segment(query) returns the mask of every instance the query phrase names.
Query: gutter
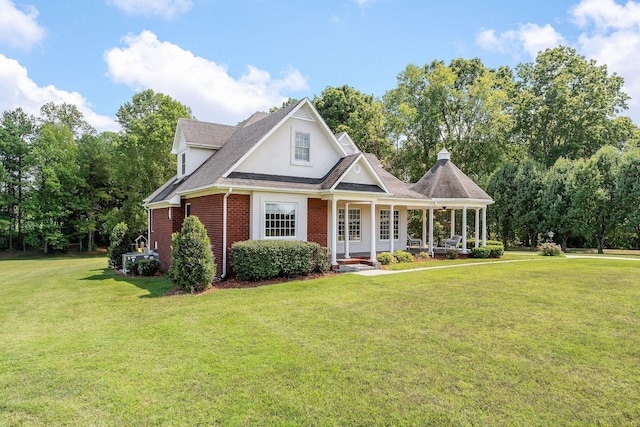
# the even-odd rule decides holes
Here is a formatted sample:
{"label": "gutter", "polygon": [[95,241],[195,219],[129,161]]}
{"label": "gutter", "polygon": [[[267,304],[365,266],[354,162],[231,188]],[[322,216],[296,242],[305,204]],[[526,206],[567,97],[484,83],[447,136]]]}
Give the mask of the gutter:
{"label": "gutter", "polygon": [[222,237],[222,270],[221,279],[226,279],[227,273],[227,201],[228,197],[232,192],[233,188],[229,187],[223,198],[223,214]]}

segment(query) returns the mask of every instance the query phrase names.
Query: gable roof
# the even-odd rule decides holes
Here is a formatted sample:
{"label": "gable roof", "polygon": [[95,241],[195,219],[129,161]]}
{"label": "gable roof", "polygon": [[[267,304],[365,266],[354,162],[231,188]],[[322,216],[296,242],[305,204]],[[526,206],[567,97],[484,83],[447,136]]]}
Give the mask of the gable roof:
{"label": "gable roof", "polygon": [[448,151],[444,148],[438,155],[438,160],[434,166],[417,182],[411,186],[411,190],[419,193],[426,197],[434,199],[468,199],[493,201],[491,197],[458,168],[450,159]]}
{"label": "gable roof", "polygon": [[[181,131],[187,146],[191,146],[215,149],[219,149],[237,130],[236,126],[227,125],[180,118],[178,121],[176,129],[176,137]],[[174,144],[172,148],[172,154],[177,154],[177,144],[178,138],[174,138]]]}

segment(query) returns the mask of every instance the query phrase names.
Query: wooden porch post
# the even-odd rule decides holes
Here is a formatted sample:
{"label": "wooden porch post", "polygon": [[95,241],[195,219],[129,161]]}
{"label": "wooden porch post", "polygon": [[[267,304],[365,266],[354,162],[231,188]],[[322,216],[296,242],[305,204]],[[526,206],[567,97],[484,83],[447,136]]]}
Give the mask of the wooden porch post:
{"label": "wooden porch post", "polygon": [[475,248],[478,248],[479,244],[479,213],[480,209],[476,207],[475,212]]}
{"label": "wooden porch post", "polygon": [[427,240],[427,218],[426,213],[427,209],[423,207],[422,212],[422,243],[421,248],[426,246],[425,245]]}
{"label": "wooden porch post", "polygon": [[371,209],[370,234],[371,238],[370,255],[370,262],[376,262],[376,206],[375,201],[371,201]]}
{"label": "wooden porch post", "polygon": [[344,213],[345,231],[344,241],[345,253],[344,255],[345,259],[350,259],[349,247],[350,237],[350,232],[349,226],[350,228],[349,215],[349,203],[345,203]]}
{"label": "wooden porch post", "polygon": [[335,199],[331,199],[331,207],[330,230],[330,237],[331,259],[331,266],[337,266],[337,202]]}
{"label": "wooden porch post", "polygon": [[486,206],[482,208],[482,224],[483,228],[482,235],[482,247],[485,247],[486,245],[487,226],[486,225],[486,212],[487,208]]}
{"label": "wooden porch post", "polygon": [[434,208],[430,206],[429,211],[429,242],[428,251],[431,257],[434,257],[434,249],[433,245],[434,235],[433,231],[434,215]]}
{"label": "wooden porch post", "polygon": [[463,208],[462,229],[462,249],[461,253],[465,254],[468,252],[467,249],[467,208],[465,205]]}

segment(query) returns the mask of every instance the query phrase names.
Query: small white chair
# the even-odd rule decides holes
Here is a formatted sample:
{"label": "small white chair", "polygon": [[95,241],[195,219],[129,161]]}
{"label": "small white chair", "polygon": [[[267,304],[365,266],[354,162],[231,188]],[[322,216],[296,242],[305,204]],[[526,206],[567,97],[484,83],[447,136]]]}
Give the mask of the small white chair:
{"label": "small white chair", "polygon": [[422,240],[418,238],[414,238],[410,236],[408,236],[407,239],[407,247],[410,248],[421,248],[422,246]]}
{"label": "small white chair", "polygon": [[458,248],[458,246],[462,239],[462,236],[458,235],[454,235],[451,239],[445,239],[444,241],[444,245],[445,249],[448,248]]}

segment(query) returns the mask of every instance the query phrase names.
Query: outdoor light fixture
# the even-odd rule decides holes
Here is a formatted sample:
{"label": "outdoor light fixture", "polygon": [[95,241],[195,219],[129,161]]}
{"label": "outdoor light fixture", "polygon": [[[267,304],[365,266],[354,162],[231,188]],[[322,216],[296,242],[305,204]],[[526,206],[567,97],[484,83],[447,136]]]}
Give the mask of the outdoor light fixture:
{"label": "outdoor light fixture", "polygon": [[553,237],[555,233],[553,231],[549,231],[548,233],[549,241],[553,241]]}

